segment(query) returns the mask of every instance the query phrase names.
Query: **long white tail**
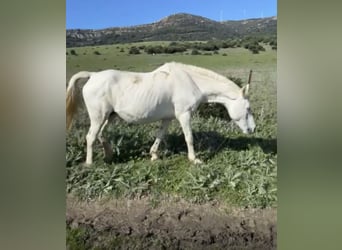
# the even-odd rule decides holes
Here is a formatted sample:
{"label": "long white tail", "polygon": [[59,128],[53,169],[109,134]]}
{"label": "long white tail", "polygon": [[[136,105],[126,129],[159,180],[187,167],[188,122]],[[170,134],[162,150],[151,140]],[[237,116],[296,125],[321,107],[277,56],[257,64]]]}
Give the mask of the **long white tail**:
{"label": "long white tail", "polygon": [[73,117],[77,110],[79,102],[79,98],[75,90],[75,85],[78,80],[82,78],[88,78],[94,73],[85,71],[82,71],[72,76],[68,84],[66,96],[66,125],[67,129],[70,129],[72,122]]}

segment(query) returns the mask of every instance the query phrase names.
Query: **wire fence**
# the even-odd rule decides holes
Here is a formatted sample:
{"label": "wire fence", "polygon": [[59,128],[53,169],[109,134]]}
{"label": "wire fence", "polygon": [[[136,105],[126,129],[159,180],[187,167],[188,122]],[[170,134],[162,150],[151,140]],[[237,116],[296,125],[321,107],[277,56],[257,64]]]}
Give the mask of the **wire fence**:
{"label": "wire fence", "polygon": [[[252,71],[251,83],[262,83],[266,81],[267,80],[271,80],[272,82],[276,82],[276,78],[277,72],[276,70],[264,70],[256,69],[258,70],[251,69]],[[227,70],[222,73],[226,76],[231,77],[240,78],[243,82],[247,83],[249,78],[250,70],[248,69],[235,69],[233,70]]]}

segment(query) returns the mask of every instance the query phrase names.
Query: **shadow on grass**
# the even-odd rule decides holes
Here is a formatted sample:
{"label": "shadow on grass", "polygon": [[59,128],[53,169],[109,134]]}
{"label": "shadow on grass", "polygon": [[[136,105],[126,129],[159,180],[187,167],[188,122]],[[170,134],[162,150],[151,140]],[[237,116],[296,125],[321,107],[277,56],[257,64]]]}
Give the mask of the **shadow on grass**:
{"label": "shadow on grass", "polygon": [[[274,138],[267,139],[263,138],[257,138],[250,135],[235,137],[226,137],[214,131],[208,132],[193,132],[195,152],[206,152],[206,159],[210,159],[223,150],[244,151],[256,146],[261,148],[265,154],[277,154],[277,140]],[[140,137],[134,139],[125,137],[121,146],[120,154],[115,154],[114,158],[109,162],[118,163],[124,163],[134,159],[136,160],[149,158],[149,150],[153,143],[153,138],[147,141]],[[168,134],[163,142],[160,146],[160,156],[164,155],[166,157],[181,153],[185,154],[188,152],[183,134]]]}
{"label": "shadow on grass", "polygon": [[[269,154],[277,154],[277,139],[273,138],[267,139],[263,138],[253,137],[253,135],[248,136],[230,137],[226,137],[214,131],[207,132],[193,132],[194,140],[194,146],[196,151],[209,151],[211,158],[214,154],[218,153],[224,149],[232,150],[237,151],[242,151],[250,149],[250,147],[257,146],[261,148],[264,153]],[[166,138],[168,149],[174,153],[178,153],[187,150],[183,134],[179,135],[171,134]]]}

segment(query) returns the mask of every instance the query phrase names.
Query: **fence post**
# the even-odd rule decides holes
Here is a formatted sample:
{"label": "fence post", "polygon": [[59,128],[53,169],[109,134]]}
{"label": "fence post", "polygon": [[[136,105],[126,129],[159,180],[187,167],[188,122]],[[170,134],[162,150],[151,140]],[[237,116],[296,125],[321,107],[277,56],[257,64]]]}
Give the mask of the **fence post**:
{"label": "fence post", "polygon": [[248,83],[249,85],[251,81],[252,73],[253,71],[251,69],[249,73]]}

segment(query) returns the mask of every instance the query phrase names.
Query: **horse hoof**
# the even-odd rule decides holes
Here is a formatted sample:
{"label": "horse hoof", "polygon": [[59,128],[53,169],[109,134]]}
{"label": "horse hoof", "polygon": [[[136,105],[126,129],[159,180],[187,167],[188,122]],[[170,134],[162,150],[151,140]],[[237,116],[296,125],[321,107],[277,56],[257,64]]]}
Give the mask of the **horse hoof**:
{"label": "horse hoof", "polygon": [[152,154],[151,161],[155,161],[159,159],[159,158],[156,154]]}
{"label": "horse hoof", "polygon": [[192,160],[192,164],[193,163],[196,165],[204,163],[199,159],[195,158],[197,159]]}

